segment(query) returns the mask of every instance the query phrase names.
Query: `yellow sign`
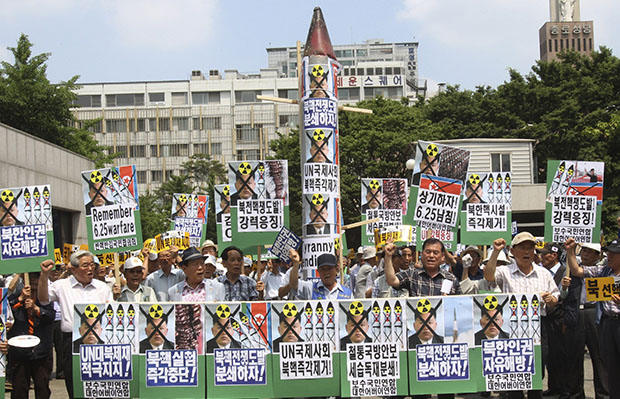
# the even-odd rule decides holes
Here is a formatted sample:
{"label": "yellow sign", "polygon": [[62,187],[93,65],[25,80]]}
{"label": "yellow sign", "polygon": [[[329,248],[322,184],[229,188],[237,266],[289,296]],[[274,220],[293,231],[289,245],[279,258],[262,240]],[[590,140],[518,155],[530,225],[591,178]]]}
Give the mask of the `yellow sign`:
{"label": "yellow sign", "polygon": [[79,250],[88,250],[88,245],[84,244],[80,245],[65,243],[63,246],[63,255],[62,253],[64,263],[69,265],[70,260],[70,256],[74,253]]}
{"label": "yellow sign", "polygon": [[615,277],[612,276],[608,277],[586,278],[586,297],[587,301],[610,301],[613,294],[620,295],[620,277]]}
{"label": "yellow sign", "polygon": [[188,232],[173,231],[169,231],[158,235],[155,238],[157,245],[157,251],[159,252],[170,249],[174,245],[180,250],[184,250],[190,247],[190,236]]}
{"label": "yellow sign", "polygon": [[375,229],[374,233],[375,239],[375,245],[376,249],[382,249],[386,244],[388,240],[392,240],[395,243],[407,243],[415,241],[415,234],[412,225],[401,225],[399,226],[391,226],[381,230]]}
{"label": "yellow sign", "polygon": [[62,263],[63,263],[63,259],[62,256],[61,251],[59,248],[55,248],[54,250],[55,264]]}

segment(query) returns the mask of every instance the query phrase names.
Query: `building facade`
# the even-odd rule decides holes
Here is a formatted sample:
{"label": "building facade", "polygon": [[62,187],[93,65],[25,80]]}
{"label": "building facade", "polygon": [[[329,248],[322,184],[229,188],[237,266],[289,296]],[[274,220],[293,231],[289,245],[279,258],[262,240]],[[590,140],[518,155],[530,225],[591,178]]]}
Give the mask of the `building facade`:
{"label": "building facade", "polygon": [[582,54],[590,54],[594,49],[594,32],[593,21],[581,21],[579,0],[550,0],[550,22],[546,22],[539,30],[540,59],[547,62],[556,59],[558,53],[567,50],[575,51]]}
{"label": "building facade", "polygon": [[[298,80],[296,76],[296,49],[294,65],[290,64],[291,48],[267,49],[270,67],[253,74],[242,74],[235,70],[226,70],[222,76],[218,70],[210,70],[207,77],[200,71],[193,71],[191,80],[144,82],[105,83],[84,83],[77,91],[78,99],[74,111],[79,124],[90,127],[100,144],[108,146],[118,155],[115,165],[136,164],[139,191],[154,190],[171,176],[184,173],[181,166],[193,154],[206,154],[223,163],[238,160],[257,160],[273,155],[268,146],[278,133],[286,134],[298,125],[299,109],[298,105],[260,101],[258,95],[294,99],[298,99]],[[380,39],[360,45],[335,46],[335,51],[343,67],[338,78],[339,96],[342,103],[353,103],[379,95],[393,99],[407,97],[414,99],[418,94],[425,95],[427,91],[417,88],[417,43],[383,43]],[[91,120],[99,120],[91,125]]]}

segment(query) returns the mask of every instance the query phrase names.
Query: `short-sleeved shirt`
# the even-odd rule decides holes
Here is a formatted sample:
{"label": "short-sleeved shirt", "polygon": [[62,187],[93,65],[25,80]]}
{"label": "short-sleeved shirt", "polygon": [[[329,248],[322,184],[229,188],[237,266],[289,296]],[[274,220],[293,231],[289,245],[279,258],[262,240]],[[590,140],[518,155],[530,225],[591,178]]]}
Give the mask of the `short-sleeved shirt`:
{"label": "short-sleeved shirt", "polygon": [[[73,327],[74,305],[77,304],[100,303],[113,302],[113,297],[112,292],[104,282],[94,279],[84,287],[74,276],[70,277],[53,282],[49,287],[48,293],[50,302],[54,301],[59,303],[61,310],[61,331],[67,333],[73,332]],[[43,306],[48,303],[42,303]]]}
{"label": "short-sleeved shirt", "polygon": [[312,281],[299,280],[297,290],[291,290],[289,298],[294,298],[300,300],[306,300],[319,299],[318,297],[322,297],[320,299],[347,299],[352,298],[351,291],[342,286],[337,282],[334,288],[330,290],[324,285],[322,281],[318,281],[316,284]]}
{"label": "short-sleeved shirt", "polygon": [[[535,293],[548,292],[557,298],[559,298],[560,293],[551,273],[546,269],[540,266],[534,264],[531,272],[527,275],[520,270],[515,262],[508,265],[497,267],[495,272],[495,284],[490,284],[491,288],[496,284],[500,288],[502,293]],[[542,310],[541,314],[546,316],[546,305]]]}
{"label": "short-sleeved shirt", "polygon": [[148,275],[144,284],[154,289],[157,296],[158,300],[164,302],[169,300],[168,295],[168,289],[185,280],[185,273],[180,269],[175,269],[173,268],[167,276],[161,269],[154,272]]}
{"label": "short-sleeved shirt", "polygon": [[444,279],[452,282],[452,286],[450,291],[450,295],[458,295],[462,294],[458,279],[451,273],[447,271],[441,270],[433,277],[428,274],[424,268],[413,268],[397,273],[396,276],[399,280],[400,283],[398,289],[408,289],[410,297],[426,296],[438,296],[442,295],[441,290]]}
{"label": "short-sleeved shirt", "polygon": [[140,284],[134,293],[126,284],[121,290],[121,294],[117,300],[119,302],[157,302],[157,297],[155,291],[150,287],[144,285]]}
{"label": "short-sleeved shirt", "polygon": [[[608,266],[582,266],[584,273],[584,278],[603,277],[612,275]],[[604,314],[609,315],[620,315],[620,307],[614,301],[611,300],[607,301],[601,301],[602,310]]]}
{"label": "short-sleeved shirt", "polygon": [[218,278],[217,281],[224,285],[225,293],[225,301],[250,301],[258,299],[258,293],[256,289],[256,281],[244,275],[239,275],[238,279],[233,283],[228,280],[227,274]]}
{"label": "short-sleeved shirt", "polygon": [[265,282],[265,299],[275,300],[279,298],[279,288],[284,285],[283,282],[284,274],[280,272],[277,274],[275,274],[270,271],[268,271],[261,276],[261,281]]}

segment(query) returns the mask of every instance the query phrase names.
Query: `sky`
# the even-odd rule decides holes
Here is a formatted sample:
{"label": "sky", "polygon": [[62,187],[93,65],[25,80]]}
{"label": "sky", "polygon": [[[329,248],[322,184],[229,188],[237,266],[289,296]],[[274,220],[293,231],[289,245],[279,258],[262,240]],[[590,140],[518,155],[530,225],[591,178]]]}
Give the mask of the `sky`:
{"label": "sky", "polygon": [[[53,82],[65,81],[78,74],[80,83],[174,80],[189,80],[192,70],[202,70],[206,76],[210,69],[235,69],[243,73],[257,72],[267,66],[267,47],[295,46],[297,40],[305,42],[314,6],[322,7],[332,44],[361,43],[369,39],[381,38],[388,42],[419,42],[419,79],[428,79],[431,86],[442,81],[468,90],[480,85],[498,86],[508,79],[508,67],[527,75],[539,55],[538,29],[549,19],[549,0],[434,0],[334,1],[267,0],[262,2],[239,0],[37,0],[4,0],[0,17],[0,60],[13,63],[13,57],[6,47],[14,47],[21,33],[28,35],[35,54],[48,52],[52,54],[48,62],[48,78]],[[620,15],[620,0],[581,0],[581,20],[594,20],[595,45],[610,47],[617,57],[620,52],[620,25],[615,21]]]}

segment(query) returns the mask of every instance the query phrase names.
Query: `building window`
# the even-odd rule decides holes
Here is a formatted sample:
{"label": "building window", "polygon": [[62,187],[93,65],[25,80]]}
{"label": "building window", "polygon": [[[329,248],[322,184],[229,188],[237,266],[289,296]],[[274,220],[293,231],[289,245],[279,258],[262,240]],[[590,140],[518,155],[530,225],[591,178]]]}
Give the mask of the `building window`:
{"label": "building window", "polygon": [[159,131],[169,131],[170,129],[170,118],[168,117],[160,117],[159,120]]}
{"label": "building window", "polygon": [[149,93],[149,103],[154,104],[163,104],[165,100],[165,93],[161,92],[162,93]]}
{"label": "building window", "polygon": [[108,119],[110,120],[106,120],[106,132],[109,133],[113,133],[126,132],[127,130],[127,120],[125,119]]}
{"label": "building window", "polygon": [[357,75],[359,76],[363,76],[364,74],[364,68],[357,68]]}
{"label": "building window", "polygon": [[101,120],[95,121],[83,120],[79,120],[81,121],[77,121],[77,128],[80,129],[85,129],[93,133],[101,133],[102,131],[102,122]]}
{"label": "building window", "polygon": [[491,155],[491,172],[511,172],[511,166],[510,153],[496,153]]}
{"label": "building window", "polygon": [[188,93],[186,92],[175,92],[177,93],[172,93],[172,105],[174,106],[183,105],[187,105],[188,103]]}
{"label": "building window", "polygon": [[235,102],[238,103],[244,103],[257,102],[257,98],[256,97],[257,95],[261,95],[261,91],[235,91]]}
{"label": "building window", "polygon": [[259,130],[262,125],[256,124],[252,128],[250,124],[241,124],[236,126],[236,138],[238,142],[243,143],[257,143],[259,136]]}
{"label": "building window", "polygon": [[173,172],[172,170],[166,170],[165,175],[165,181],[166,181],[170,180],[171,176],[172,178]]}
{"label": "building window", "polygon": [[192,104],[197,105],[216,104],[220,104],[220,92],[192,92]]}
{"label": "building window", "polygon": [[116,149],[116,153],[119,159],[120,158],[127,158],[127,147],[125,146],[118,146]]}
{"label": "building window", "polygon": [[393,74],[396,75],[400,75],[401,73],[401,68],[399,67],[394,67],[394,71]]}
{"label": "building window", "polygon": [[147,182],[147,171],[137,171],[137,183],[140,184],[146,184]]}
{"label": "building window", "polygon": [[364,93],[365,99],[370,99],[377,96],[381,96],[385,98],[399,99],[403,96],[403,92],[402,87],[364,87]]}
{"label": "building window", "polygon": [[194,144],[193,147],[194,154],[208,154],[208,143],[202,143],[198,144]]}
{"label": "building window", "polygon": [[189,118],[185,117],[174,117],[172,121],[173,130],[177,131],[179,130],[184,131],[188,131],[189,129]]}
{"label": "building window", "polygon": [[340,100],[359,100],[360,98],[360,88],[339,88],[338,92],[338,96]]}
{"label": "building window", "polygon": [[106,95],[106,106],[111,107],[119,107],[140,106],[144,106],[144,94],[113,94],[109,95]]}
{"label": "building window", "polygon": [[222,153],[222,143],[211,143],[211,154],[214,155],[221,155]]}
{"label": "building window", "polygon": [[237,159],[238,161],[249,160],[258,160],[260,155],[260,154],[258,149],[250,149],[246,150],[238,150],[237,153]]}
{"label": "building window", "polygon": [[279,90],[278,91],[278,97],[297,100],[298,98],[298,90],[296,89],[281,89]]}
{"label": "building window", "polygon": [[221,129],[221,117],[202,117],[202,128],[200,125],[200,118],[193,118],[193,130],[214,130]]}
{"label": "building window", "polygon": [[152,170],[151,173],[151,182],[156,183],[160,183],[162,180],[162,171],[158,170]]}
{"label": "building window", "polygon": [[147,121],[143,118],[139,118],[138,120],[137,118],[137,130],[135,131],[141,132],[145,132],[146,123],[144,122]]}
{"label": "building window", "polygon": [[393,74],[393,70],[392,67],[386,67],[385,70],[385,74],[387,75],[391,75]]}
{"label": "building window", "polygon": [[81,107],[101,107],[101,95],[78,95],[76,100],[73,101],[73,105]]}
{"label": "building window", "polygon": [[146,146],[144,145],[133,145],[131,146],[130,147],[130,157],[133,158],[142,157],[140,158],[146,157]]}
{"label": "building window", "polygon": [[367,57],[368,53],[366,49],[358,49],[359,50],[356,50],[358,58],[359,57]]}
{"label": "building window", "polygon": [[153,157],[158,157],[157,147],[159,146],[155,145],[151,145],[150,148],[150,156]]}
{"label": "building window", "polygon": [[293,128],[298,126],[299,117],[297,114],[293,115],[289,115],[283,114],[285,115],[279,115],[279,126],[282,127],[286,127]]}

